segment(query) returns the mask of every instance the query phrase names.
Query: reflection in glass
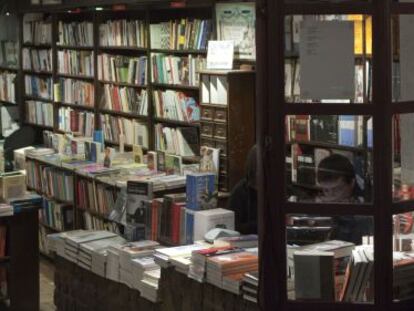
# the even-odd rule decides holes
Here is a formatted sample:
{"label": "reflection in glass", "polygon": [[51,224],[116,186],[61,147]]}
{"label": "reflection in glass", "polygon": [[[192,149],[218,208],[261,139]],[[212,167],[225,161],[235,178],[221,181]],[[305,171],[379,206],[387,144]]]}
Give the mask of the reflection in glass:
{"label": "reflection in glass", "polygon": [[370,101],[372,92],[371,76],[372,72],[371,64],[372,44],[372,16],[360,15],[292,15],[285,17],[285,101],[291,102],[324,103],[324,102],[347,103],[353,102],[360,103],[366,103]]}
{"label": "reflection in glass", "polygon": [[373,233],[373,218],[368,216],[358,216],[347,215],[343,216],[321,217],[313,215],[287,215],[287,279],[288,297],[292,300],[308,300],[338,302],[373,302],[373,268],[374,264]]}
{"label": "reflection in glass", "polygon": [[394,268],[393,275],[393,292],[394,300],[399,300],[414,299],[414,265],[413,232],[413,212],[395,215],[394,214],[393,221],[394,225],[393,254],[393,264]]}
{"label": "reflection in glass", "polygon": [[292,115],[286,117],[286,167],[287,197],[289,201],[332,203],[349,203],[353,204],[371,201],[372,175],[371,169],[372,141],[371,119],[360,116],[344,116],[332,115],[322,116]]}
{"label": "reflection in glass", "polygon": [[404,114],[395,115],[393,119],[393,189],[394,201],[405,201],[414,199],[414,145],[412,142],[414,135],[414,113]]}

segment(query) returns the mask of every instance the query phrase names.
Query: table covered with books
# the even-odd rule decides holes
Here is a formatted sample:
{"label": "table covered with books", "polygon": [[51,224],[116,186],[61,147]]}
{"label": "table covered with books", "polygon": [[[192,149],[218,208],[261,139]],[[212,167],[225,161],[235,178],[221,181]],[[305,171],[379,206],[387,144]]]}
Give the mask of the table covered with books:
{"label": "table covered with books", "polygon": [[[198,310],[224,311],[231,310],[258,310],[257,304],[249,301],[249,297],[254,300],[257,293],[257,254],[251,249],[243,249],[230,246],[215,247],[202,242],[186,246],[170,247],[162,247],[153,241],[127,242],[120,237],[109,232],[77,230],[49,236],[50,248],[56,253],[55,290],[54,300],[58,310],[170,310],[191,311],[196,305]],[[201,266],[197,262],[208,253],[218,252],[218,257],[225,256],[229,258],[244,258],[245,265],[239,261],[239,272],[233,283],[225,283],[227,273],[224,266],[217,266],[217,271],[207,263]],[[249,278],[253,291],[248,296],[244,295],[242,283]],[[220,281],[214,280],[216,274]]]}

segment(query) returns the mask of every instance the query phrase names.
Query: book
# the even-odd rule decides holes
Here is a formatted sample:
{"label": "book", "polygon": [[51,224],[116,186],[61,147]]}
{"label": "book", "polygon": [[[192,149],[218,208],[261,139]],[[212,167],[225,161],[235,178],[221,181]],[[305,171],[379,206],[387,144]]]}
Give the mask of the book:
{"label": "book", "polygon": [[182,174],[182,158],[179,156],[169,154],[165,154],[165,172],[170,175],[173,174],[178,175]]}
{"label": "book", "polygon": [[[144,201],[152,199],[153,197],[152,183],[143,181],[127,181],[127,201],[126,205],[127,217],[127,223],[141,223],[142,225],[142,220],[145,220],[145,207],[143,203]],[[143,232],[143,236],[145,237],[145,232]]]}
{"label": "book", "polygon": [[75,110],[69,107],[60,107],[58,111],[58,128],[63,131],[66,132],[80,133],[83,136],[92,137],[93,135],[95,120],[95,116],[93,112]]}
{"label": "book", "polygon": [[166,153],[183,156],[193,156],[199,153],[199,140],[198,136],[197,129],[192,127],[182,127],[174,128],[165,126],[159,123],[155,125],[155,147],[157,151],[165,151]]}
{"label": "book", "polygon": [[216,178],[214,174],[210,173],[199,173],[197,174],[189,174],[186,176],[187,180],[187,184],[186,188],[187,194],[187,209],[198,210],[215,208],[217,205],[217,199]]}
{"label": "book", "polygon": [[101,104],[104,109],[115,111],[119,111],[128,113],[132,113],[144,116],[148,115],[148,95],[146,90],[144,89],[140,91],[135,88],[129,87],[122,87],[116,86],[109,84],[104,84],[103,90],[102,100]]}
{"label": "book", "polygon": [[295,251],[294,256],[295,282],[295,287],[296,299],[301,300],[311,300],[334,301],[335,297],[334,286],[334,255],[332,252],[304,251]]}

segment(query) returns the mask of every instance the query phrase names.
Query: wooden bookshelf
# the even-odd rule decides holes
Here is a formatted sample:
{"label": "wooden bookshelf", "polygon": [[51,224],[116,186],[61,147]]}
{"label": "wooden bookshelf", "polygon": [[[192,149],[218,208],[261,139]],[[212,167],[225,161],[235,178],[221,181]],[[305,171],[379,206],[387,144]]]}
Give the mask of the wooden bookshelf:
{"label": "wooden bookshelf", "polygon": [[51,99],[50,99],[39,97],[27,95],[24,96],[25,100],[41,101],[47,103],[53,103],[55,102]]}
{"label": "wooden bookshelf", "polygon": [[158,123],[162,123],[166,125],[179,126],[183,126],[198,127],[196,128],[200,127],[200,122],[192,122],[182,121],[164,118],[156,117],[154,117],[154,121]]}
{"label": "wooden bookshelf", "polygon": [[143,121],[147,121],[148,119],[148,117],[144,115],[141,115],[137,113],[133,112],[127,112],[112,110],[100,108],[99,111],[104,114],[109,114],[115,116],[123,117],[127,118],[131,118]]}
{"label": "wooden bookshelf", "polygon": [[11,102],[2,100],[0,100],[0,105],[7,106],[18,106],[18,103]]}
{"label": "wooden bookshelf", "polygon": [[56,76],[62,78],[66,78],[78,80],[84,80],[93,81],[95,80],[94,76],[78,75],[74,75],[62,73],[57,73]]}
{"label": "wooden bookshelf", "polygon": [[133,88],[144,89],[148,87],[147,85],[140,85],[129,83],[122,82],[118,82],[102,80],[98,80],[99,83],[106,84],[111,84],[116,86],[125,87],[129,87]]}
{"label": "wooden bookshelf", "polygon": [[70,107],[74,109],[87,110],[91,111],[95,111],[95,108],[93,106],[89,106],[80,104],[69,103],[61,102],[55,102],[55,104],[66,107]]}

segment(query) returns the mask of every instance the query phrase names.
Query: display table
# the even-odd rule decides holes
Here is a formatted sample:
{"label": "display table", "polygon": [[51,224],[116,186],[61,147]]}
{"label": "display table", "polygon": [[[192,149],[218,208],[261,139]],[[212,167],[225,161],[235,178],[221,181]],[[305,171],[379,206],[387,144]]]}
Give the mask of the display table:
{"label": "display table", "polygon": [[76,265],[62,257],[56,256],[55,267],[55,293],[54,298],[57,311],[85,310],[104,311],[110,310],[163,311],[255,311],[260,309],[256,305],[246,301],[241,297],[225,291],[209,284],[201,284],[178,272],[173,268],[163,269],[161,275],[159,295],[161,302],[155,304],[141,297],[138,291],[131,289],[125,285],[101,277]]}

